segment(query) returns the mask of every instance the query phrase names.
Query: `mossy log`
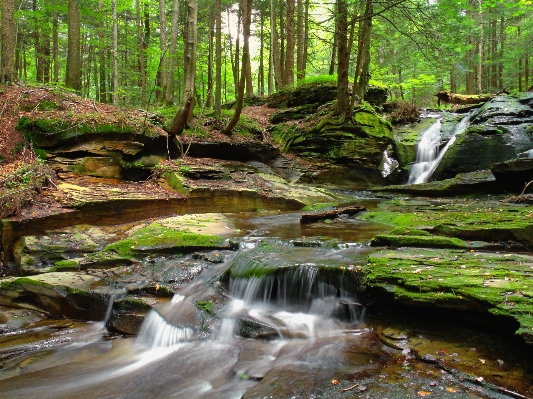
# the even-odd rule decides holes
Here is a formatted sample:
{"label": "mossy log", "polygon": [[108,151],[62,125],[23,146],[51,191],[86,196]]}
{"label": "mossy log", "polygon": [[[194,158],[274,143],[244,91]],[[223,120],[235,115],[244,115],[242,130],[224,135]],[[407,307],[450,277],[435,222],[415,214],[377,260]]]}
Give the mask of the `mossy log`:
{"label": "mossy log", "polygon": [[465,95],[448,92],[441,91],[435,95],[438,101],[438,105],[440,106],[441,102],[445,104],[463,105],[483,103],[491,100],[495,96],[491,94],[475,95]]}
{"label": "mossy log", "polygon": [[312,213],[302,214],[300,219],[300,223],[311,223],[320,221],[328,219],[334,219],[338,217],[343,214],[350,216],[355,215],[367,209],[363,206],[351,206],[317,213]]}

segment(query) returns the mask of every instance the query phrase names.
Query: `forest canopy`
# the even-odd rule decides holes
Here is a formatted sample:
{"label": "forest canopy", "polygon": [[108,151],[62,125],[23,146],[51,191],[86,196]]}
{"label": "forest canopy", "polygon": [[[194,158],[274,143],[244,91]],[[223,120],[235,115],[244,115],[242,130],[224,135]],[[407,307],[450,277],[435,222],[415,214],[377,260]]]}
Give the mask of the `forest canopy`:
{"label": "forest canopy", "polygon": [[[351,103],[364,96],[365,87],[371,82],[388,88],[390,100],[403,99],[417,106],[436,105],[434,94],[441,90],[467,94],[494,93],[503,90],[524,92],[532,86],[530,58],[533,38],[532,0],[333,0],[329,1],[291,0],[167,0],[2,0],[2,41],[1,76],[3,82],[19,84],[50,84],[66,86],[95,101],[142,107],[176,104],[219,108],[220,104],[243,96],[266,95],[290,86],[315,79],[336,80],[340,92],[353,94]],[[346,109],[350,106],[349,96],[344,97],[338,107]]]}

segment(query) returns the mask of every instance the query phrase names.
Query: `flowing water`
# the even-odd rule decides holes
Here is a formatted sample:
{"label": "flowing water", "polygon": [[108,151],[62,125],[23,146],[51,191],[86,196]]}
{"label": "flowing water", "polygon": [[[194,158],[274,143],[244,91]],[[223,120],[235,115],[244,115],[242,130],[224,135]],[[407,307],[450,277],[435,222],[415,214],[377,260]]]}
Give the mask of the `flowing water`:
{"label": "flowing water", "polygon": [[[502,394],[496,394],[412,358],[407,354],[382,344],[376,332],[383,328],[416,331],[410,338],[420,351],[444,351],[458,362],[471,364],[479,375],[491,378],[497,374],[524,390],[530,380],[517,365],[522,354],[508,347],[501,349],[493,345],[499,340],[454,324],[453,320],[423,320],[430,324],[413,326],[406,315],[398,315],[395,320],[365,320],[366,304],[360,303],[353,280],[357,266],[365,264],[370,248],[369,239],[380,232],[388,231],[387,227],[351,218],[308,226],[299,225],[299,212],[282,215],[234,214],[234,221],[244,237],[239,251],[225,254],[225,262],[205,269],[193,282],[180,288],[172,299],[148,314],[137,337],[106,340],[102,323],[83,323],[49,336],[62,336],[66,343],[56,347],[43,348],[31,356],[4,365],[0,374],[1,398],[236,398],[414,398],[426,395],[436,398],[510,398]],[[217,305],[217,317],[210,317],[211,323],[198,324],[197,318],[190,316],[195,303],[207,294],[226,298]],[[480,374],[479,358],[495,366]],[[310,245],[296,246],[297,240]],[[330,240],[338,245],[327,245]],[[316,245],[316,240],[327,244]]]}
{"label": "flowing water", "polygon": [[448,149],[455,141],[457,136],[463,133],[469,126],[472,113],[469,113],[457,124],[450,139],[444,147],[440,148],[442,143],[441,129],[442,125],[442,119],[440,118],[434,123],[424,132],[418,145],[416,159],[415,163],[411,166],[410,173],[408,180],[408,184],[419,184],[427,182],[435,171]]}

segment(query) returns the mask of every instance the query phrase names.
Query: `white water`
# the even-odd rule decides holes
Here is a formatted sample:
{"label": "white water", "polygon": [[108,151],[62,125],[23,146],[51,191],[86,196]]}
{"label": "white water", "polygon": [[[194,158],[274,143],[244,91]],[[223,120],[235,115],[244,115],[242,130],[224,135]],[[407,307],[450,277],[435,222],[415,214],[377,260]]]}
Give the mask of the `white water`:
{"label": "white water", "polygon": [[419,184],[427,182],[437,168],[449,147],[455,142],[457,135],[462,134],[469,125],[470,121],[471,113],[469,113],[457,124],[451,138],[445,146],[439,151],[441,143],[441,119],[439,119],[424,132],[418,146],[417,151],[416,162],[411,166],[408,184]]}

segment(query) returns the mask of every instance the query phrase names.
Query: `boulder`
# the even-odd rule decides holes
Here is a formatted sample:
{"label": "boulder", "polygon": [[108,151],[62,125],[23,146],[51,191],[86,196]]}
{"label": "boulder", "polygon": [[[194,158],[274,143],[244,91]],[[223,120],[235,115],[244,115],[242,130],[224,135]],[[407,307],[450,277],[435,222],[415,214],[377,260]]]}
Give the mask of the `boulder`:
{"label": "boulder", "polygon": [[436,179],[450,178],[459,173],[463,173],[490,169],[493,164],[505,162],[517,158],[522,154],[526,153],[533,148],[533,93],[520,93],[514,96],[499,96],[488,102],[472,117],[470,125],[465,132],[457,137],[444,156],[433,176]]}

